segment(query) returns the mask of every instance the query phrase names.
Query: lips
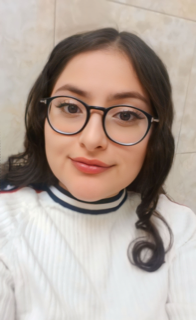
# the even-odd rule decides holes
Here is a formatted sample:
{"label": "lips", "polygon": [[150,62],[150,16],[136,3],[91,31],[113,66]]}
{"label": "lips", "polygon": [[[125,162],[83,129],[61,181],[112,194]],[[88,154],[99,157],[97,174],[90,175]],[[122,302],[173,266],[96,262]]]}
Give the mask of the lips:
{"label": "lips", "polygon": [[80,171],[87,174],[96,174],[101,173],[108,170],[108,169],[112,167],[113,166],[108,166],[108,165],[96,159],[90,160],[85,158],[79,157],[77,158],[70,158],[71,161],[75,168]]}
{"label": "lips", "polygon": [[96,166],[105,168],[112,167],[96,159],[90,160],[85,158],[79,157],[77,158],[72,158],[73,161],[80,162],[90,166]]}

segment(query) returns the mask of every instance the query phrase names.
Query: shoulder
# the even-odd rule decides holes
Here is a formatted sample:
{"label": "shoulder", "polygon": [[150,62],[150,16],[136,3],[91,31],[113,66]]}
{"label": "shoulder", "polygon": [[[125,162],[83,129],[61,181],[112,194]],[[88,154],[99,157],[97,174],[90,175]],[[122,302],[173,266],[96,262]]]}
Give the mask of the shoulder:
{"label": "shoulder", "polygon": [[40,206],[39,202],[39,198],[38,196],[39,190],[36,190],[31,187],[15,188],[17,187],[7,185],[4,189],[0,191],[0,246],[2,247],[7,240],[14,237],[15,235],[20,233],[21,228],[23,228],[30,218],[29,213],[35,211],[34,209]]}
{"label": "shoulder", "polygon": [[7,184],[6,188],[2,189],[0,192],[0,209],[3,206],[9,207],[13,207],[19,205],[24,205],[22,206],[28,205],[28,207],[31,206],[36,205],[38,198],[38,194],[41,190],[28,186],[20,188],[15,187]]}
{"label": "shoulder", "polygon": [[171,229],[174,236],[174,244],[176,247],[180,247],[193,238],[196,239],[196,214],[188,207],[177,203],[171,200],[165,195],[161,194],[156,209],[166,221]]}

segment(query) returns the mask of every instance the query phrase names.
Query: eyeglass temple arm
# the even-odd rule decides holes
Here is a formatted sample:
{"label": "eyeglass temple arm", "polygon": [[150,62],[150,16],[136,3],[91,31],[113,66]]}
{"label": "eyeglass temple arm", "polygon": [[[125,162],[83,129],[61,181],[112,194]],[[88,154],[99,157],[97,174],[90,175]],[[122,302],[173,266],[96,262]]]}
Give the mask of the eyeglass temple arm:
{"label": "eyeglass temple arm", "polygon": [[152,118],[151,120],[151,124],[153,122],[159,122],[159,119]]}
{"label": "eyeglass temple arm", "polygon": [[43,99],[41,100],[40,101],[40,102],[46,104],[47,102],[47,101]]}

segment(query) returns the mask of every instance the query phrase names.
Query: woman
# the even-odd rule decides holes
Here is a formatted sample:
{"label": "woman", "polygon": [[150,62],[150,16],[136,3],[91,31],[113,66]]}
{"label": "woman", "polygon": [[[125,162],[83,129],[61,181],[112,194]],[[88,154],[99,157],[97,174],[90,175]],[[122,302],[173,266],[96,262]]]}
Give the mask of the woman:
{"label": "woman", "polygon": [[166,69],[158,57],[141,39],[130,33],[108,28],[77,35],[65,39],[55,47],[29,95],[26,108],[26,131],[23,154],[10,156],[3,168],[3,178],[0,205],[0,284],[0,315],[3,320],[22,319],[70,319],[109,320],[120,319],[163,320],[196,319],[196,217],[190,209],[170,201],[164,193],[163,184],[171,167],[174,153],[174,142],[171,132],[173,113],[170,83]]}

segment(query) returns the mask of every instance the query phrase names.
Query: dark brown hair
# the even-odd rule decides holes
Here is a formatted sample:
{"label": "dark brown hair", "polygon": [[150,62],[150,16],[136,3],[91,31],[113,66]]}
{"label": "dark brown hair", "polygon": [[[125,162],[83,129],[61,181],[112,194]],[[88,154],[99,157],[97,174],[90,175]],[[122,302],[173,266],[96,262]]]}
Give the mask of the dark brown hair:
{"label": "dark brown hair", "polygon": [[[171,87],[167,71],[163,63],[151,48],[137,36],[128,32],[119,32],[112,28],[106,28],[81,34],[77,34],[67,38],[56,45],[49,57],[48,61],[32,88],[27,99],[25,118],[26,131],[24,143],[25,151],[17,155],[10,156],[7,161],[2,167],[2,175],[1,179],[12,185],[19,187],[38,184],[43,185],[55,185],[59,182],[52,172],[46,159],[44,137],[44,123],[46,116],[46,106],[40,103],[40,99],[45,98],[50,96],[53,88],[59,76],[69,60],[79,53],[94,50],[112,48],[124,52],[129,58],[134,67],[140,81],[149,96],[154,115],[160,119],[159,123],[154,125],[153,130],[149,142],[146,157],[142,168],[136,179],[126,189],[141,193],[141,202],[136,211],[139,219],[136,224],[136,228],[144,230],[152,239],[136,239],[132,245],[132,258],[129,253],[130,247],[128,249],[128,256],[130,261],[142,269],[151,272],[157,270],[164,262],[164,258],[167,251],[164,247],[163,242],[156,227],[152,222],[151,215],[159,217],[167,226],[172,240],[172,233],[170,228],[164,219],[156,210],[156,205],[160,194],[165,192],[162,187],[172,165],[174,153],[174,140],[171,131],[171,127],[173,119],[173,108],[171,94]],[[142,261],[141,254],[144,249],[150,249],[152,253],[151,257],[146,261]],[[171,240],[169,248],[171,247]]]}

